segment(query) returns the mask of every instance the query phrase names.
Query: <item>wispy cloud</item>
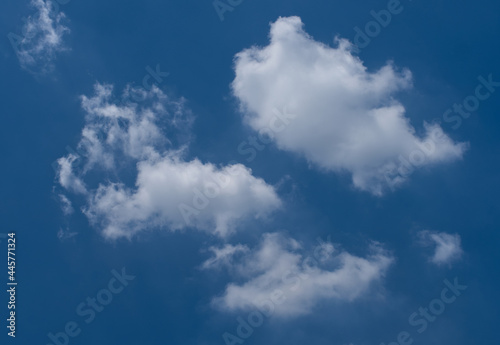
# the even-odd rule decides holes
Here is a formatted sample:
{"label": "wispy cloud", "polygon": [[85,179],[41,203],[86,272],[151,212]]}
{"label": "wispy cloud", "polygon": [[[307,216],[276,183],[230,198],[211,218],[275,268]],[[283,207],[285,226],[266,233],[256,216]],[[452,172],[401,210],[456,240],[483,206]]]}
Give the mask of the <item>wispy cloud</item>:
{"label": "wispy cloud", "polygon": [[67,49],[64,44],[64,35],[70,32],[69,28],[64,25],[66,18],[63,12],[57,12],[51,0],[32,0],[30,4],[36,11],[36,13],[28,17],[23,27],[23,35],[14,45],[21,67],[35,73],[45,73],[53,70],[53,62],[58,53]]}
{"label": "wispy cloud", "polygon": [[62,241],[68,240],[78,235],[78,233],[76,232],[71,232],[68,228],[64,229],[60,228],[57,234],[58,239]]}
{"label": "wispy cloud", "polygon": [[61,203],[61,208],[64,214],[64,215],[68,216],[74,213],[74,209],[70,200],[63,194],[59,194],[59,198]]}
{"label": "wispy cloud", "polygon": [[424,246],[434,248],[434,252],[430,259],[430,261],[437,265],[451,264],[453,262],[458,261],[462,257],[463,253],[461,246],[461,237],[457,234],[450,234],[442,232],[433,232],[426,230],[418,233],[420,244]]}
{"label": "wispy cloud", "polygon": [[224,246],[219,248],[215,247],[210,247],[209,249],[213,254],[213,256],[204,262],[201,267],[203,269],[218,269],[226,266],[231,266],[233,263],[234,257],[239,254],[245,253],[249,251],[248,247],[244,245],[235,245],[227,244]]}

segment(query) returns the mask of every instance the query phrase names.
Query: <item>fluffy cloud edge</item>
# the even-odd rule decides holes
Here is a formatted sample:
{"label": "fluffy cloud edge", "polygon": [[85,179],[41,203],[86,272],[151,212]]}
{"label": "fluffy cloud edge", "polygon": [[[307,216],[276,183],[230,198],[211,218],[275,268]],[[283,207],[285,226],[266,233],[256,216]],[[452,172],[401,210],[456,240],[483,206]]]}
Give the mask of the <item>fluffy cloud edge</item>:
{"label": "fluffy cloud edge", "polygon": [[216,309],[227,312],[259,310],[266,314],[271,314],[281,318],[292,318],[311,313],[318,304],[329,301],[351,302],[369,294],[373,286],[384,278],[387,271],[394,261],[394,257],[378,243],[372,243],[366,257],[355,256],[329,243],[322,243],[313,250],[309,256],[300,243],[280,233],[268,233],[263,235],[260,244],[256,247],[241,254],[239,260],[235,260],[231,267],[240,283],[233,282],[227,285],[222,295],[213,298],[212,305]]}
{"label": "fluffy cloud edge", "polygon": [[[337,172],[350,172],[355,187],[379,196],[409,180],[408,165],[412,168],[457,160],[461,158],[467,147],[466,143],[454,143],[437,124],[424,124],[425,135],[420,138],[405,116],[405,107],[393,97],[398,92],[411,87],[411,72],[406,69],[398,71],[392,62],[373,72],[369,72],[359,57],[352,54],[352,44],[344,39],[337,39],[338,47],[334,48],[316,41],[304,31],[300,17],[281,17],[271,25],[269,45],[262,47],[251,47],[236,54],[234,67],[235,77],[231,86],[246,121],[263,138],[274,141],[279,149],[302,155],[314,166],[322,170]],[[275,109],[289,108],[294,114],[293,119],[276,118]]]}
{"label": "fluffy cloud edge", "polygon": [[[85,122],[77,153],[71,153],[59,159],[57,181],[67,191],[84,197],[86,201],[82,209],[92,225],[100,229],[105,237],[112,239],[124,237],[129,238],[146,229],[168,228],[173,231],[191,228],[207,231],[221,237],[228,236],[236,230],[238,223],[250,217],[263,218],[281,207],[282,203],[274,188],[260,178],[254,177],[251,170],[240,164],[218,166],[195,159],[188,161],[184,159],[188,143],[175,139],[179,132],[188,132],[193,118],[183,99],[172,99],[155,87],[149,90],[126,87],[120,102],[115,98],[112,85],[96,83],[92,97],[82,96],[82,108],[85,113]],[[127,185],[119,175],[128,169],[135,169],[136,176],[134,185]],[[138,98],[142,101],[133,101]]]}

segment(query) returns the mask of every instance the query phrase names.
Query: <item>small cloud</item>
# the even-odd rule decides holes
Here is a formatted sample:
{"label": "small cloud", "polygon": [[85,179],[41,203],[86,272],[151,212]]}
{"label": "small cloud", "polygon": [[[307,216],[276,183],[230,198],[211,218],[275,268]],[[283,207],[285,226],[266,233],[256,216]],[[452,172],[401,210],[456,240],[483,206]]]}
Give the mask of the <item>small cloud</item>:
{"label": "small cloud", "polygon": [[79,234],[76,232],[71,232],[68,227],[64,230],[61,228],[60,228],[57,234],[58,239],[62,241],[70,239],[74,237]]}
{"label": "small cloud", "polygon": [[57,176],[59,184],[66,189],[75,193],[82,194],[86,194],[87,192],[86,188],[83,182],[80,178],[76,176],[73,170],[73,164],[77,158],[72,154],[67,155],[69,156],[62,157],[58,159],[59,168]]}
{"label": "small cloud", "polygon": [[247,246],[239,245],[234,246],[230,244],[228,244],[223,247],[219,248],[215,247],[210,247],[209,249],[214,255],[203,263],[201,267],[203,269],[216,269],[220,268],[224,266],[229,266],[232,264],[234,256],[239,253],[245,253],[249,250]]}
{"label": "small cloud", "polygon": [[57,11],[53,2],[49,0],[32,0],[30,4],[37,12],[33,15],[28,17],[22,30],[24,35],[21,37],[16,37],[16,41],[11,40],[22,68],[37,74],[49,72],[53,69],[53,61],[56,57],[57,53],[67,49],[64,47],[63,36],[71,31],[63,23],[65,19],[64,13]]}
{"label": "small cloud", "polygon": [[437,265],[441,265],[450,264],[461,259],[463,252],[461,245],[461,237],[457,234],[450,234],[442,232],[432,232],[427,230],[419,232],[420,244],[427,247],[434,247],[435,249],[433,256],[429,260]]}

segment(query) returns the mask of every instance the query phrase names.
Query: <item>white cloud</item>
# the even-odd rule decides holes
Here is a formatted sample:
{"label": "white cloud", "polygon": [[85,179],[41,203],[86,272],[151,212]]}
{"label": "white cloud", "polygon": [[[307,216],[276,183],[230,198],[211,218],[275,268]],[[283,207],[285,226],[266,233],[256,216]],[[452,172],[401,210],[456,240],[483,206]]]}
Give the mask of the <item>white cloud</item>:
{"label": "white cloud", "polygon": [[[369,72],[360,59],[351,53],[351,43],[342,39],[338,40],[338,47],[334,48],[315,41],[303,31],[301,19],[297,17],[279,18],[271,27],[269,46],[249,48],[237,54],[235,62],[235,78],[232,84],[233,93],[240,101],[242,110],[249,125],[264,136],[272,135],[278,148],[300,154],[322,170],[339,172],[346,171],[351,174],[354,186],[377,195],[383,194],[384,190],[400,184],[408,178],[400,170],[400,160],[407,160],[417,166],[443,162],[461,158],[467,145],[454,143],[438,125],[424,124],[425,132],[422,136],[417,135],[405,115],[405,107],[393,97],[397,92],[411,87],[411,74],[409,70],[397,70],[391,62],[374,72]],[[293,118],[281,119],[276,116],[276,109],[288,108],[294,114]]]}
{"label": "white cloud", "polygon": [[334,248],[331,244],[323,244],[316,249],[311,256],[307,256],[299,243],[280,234],[274,233],[264,235],[263,239],[258,248],[246,254],[235,266],[239,274],[239,279],[243,283],[232,283],[227,286],[223,295],[214,299],[213,304],[220,309],[229,311],[242,310],[250,310],[256,307],[281,317],[292,317],[304,314],[310,313],[316,305],[323,301],[329,300],[342,301],[352,301],[369,293],[371,287],[382,278],[393,261],[392,257],[377,244],[372,245],[370,253],[365,259]]}
{"label": "white cloud", "polygon": [[[156,87],[147,92],[131,88],[126,89],[121,103],[113,99],[112,86],[96,84],[94,97],[82,97],[82,106],[86,114],[86,122],[79,145],[79,158],[72,153],[59,159],[58,182],[66,189],[72,192],[85,195],[87,202],[82,209],[92,224],[101,230],[107,238],[130,237],[140,231],[155,228],[166,228],[172,230],[195,228],[223,236],[230,234],[243,219],[264,217],[280,206],[281,202],[273,187],[253,176],[251,170],[239,164],[218,167],[210,163],[203,163],[197,159],[184,161],[186,133],[193,117],[185,107],[183,100],[172,100]],[[132,93],[142,93],[141,104],[130,101]],[[123,182],[131,180],[130,171],[136,173],[135,184]]]}
{"label": "white cloud", "polygon": [[61,208],[64,214],[65,215],[67,216],[73,214],[74,210],[71,202],[64,194],[59,194],[59,196],[61,204]]}
{"label": "white cloud", "polygon": [[16,44],[17,55],[22,67],[33,72],[42,73],[50,71],[53,67],[53,61],[57,53],[65,50],[63,39],[64,35],[70,31],[63,23],[65,19],[64,13],[58,12],[54,5],[54,1],[44,0],[31,0],[31,6],[35,8],[37,12],[35,15],[28,17],[23,28],[23,37]]}
{"label": "white cloud", "polygon": [[226,244],[225,246],[219,248],[215,247],[210,247],[209,249],[214,255],[203,263],[201,267],[203,269],[215,269],[220,268],[224,266],[231,266],[233,261],[234,256],[239,253],[244,253],[249,251],[248,247],[243,245],[238,245],[234,246],[230,244]]}
{"label": "white cloud", "polygon": [[437,265],[449,264],[460,259],[463,255],[463,251],[461,247],[461,237],[457,234],[450,234],[442,232],[432,232],[427,230],[419,232],[419,235],[422,245],[436,247],[433,255],[430,259],[430,261]]}
{"label": "white cloud", "polygon": [[73,163],[77,160],[76,156],[72,154],[68,154],[67,156],[59,158],[57,162],[59,163],[58,180],[59,184],[66,189],[75,193],[86,194],[87,190],[82,180],[74,174],[73,169]]}
{"label": "white cloud", "polygon": [[[251,216],[261,217],[280,206],[280,201],[273,188],[260,179],[253,177],[250,170],[241,165],[236,165],[219,168],[209,163],[204,164],[197,160],[185,162],[176,157],[164,157],[155,161],[143,161],[138,164],[138,175],[135,188],[128,188],[121,184],[101,185],[90,198],[89,205],[85,212],[92,222],[98,221],[104,228],[104,235],[110,237],[129,236],[142,229],[165,226],[173,230],[189,227],[210,231],[225,237],[234,230],[237,222]],[[231,174],[231,170],[239,171],[237,174]]]}
{"label": "white cloud", "polygon": [[[139,160],[158,159],[161,153],[174,144],[166,135],[171,127],[177,131],[186,131],[193,120],[188,109],[184,107],[185,99],[175,100],[169,99],[159,88],[154,87],[148,92],[142,89],[127,87],[122,95],[123,101],[119,105],[113,98],[113,87],[109,85],[95,84],[95,95],[91,97],[82,96],[82,107],[86,114],[86,124],[82,132],[82,139],[79,145],[79,149],[87,152],[85,171],[92,170],[96,165],[106,170],[113,170],[122,158]],[[130,100],[141,98],[141,105]],[[165,129],[160,128],[163,124]]]}

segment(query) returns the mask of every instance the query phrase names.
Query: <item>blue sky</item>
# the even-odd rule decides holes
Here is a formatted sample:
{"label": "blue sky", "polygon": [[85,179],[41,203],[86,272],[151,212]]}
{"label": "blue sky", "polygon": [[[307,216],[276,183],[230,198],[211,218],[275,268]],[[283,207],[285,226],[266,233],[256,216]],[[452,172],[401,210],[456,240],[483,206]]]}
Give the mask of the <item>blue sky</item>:
{"label": "blue sky", "polygon": [[[241,1],[201,2],[189,1],[137,2],[60,0],[54,7],[44,0],[14,2],[6,0],[1,9],[1,152],[4,159],[0,204],[0,233],[16,232],[17,273],[16,340],[9,336],[3,320],[2,342],[25,344],[306,344],[320,345],[469,344],[495,342],[498,319],[498,189],[500,78],[499,57],[500,5],[493,1],[461,3],[442,1]],[[8,295],[3,291],[0,318],[8,318]],[[360,31],[369,38],[369,44],[361,44]],[[0,237],[2,251],[7,250],[7,240]]]}

